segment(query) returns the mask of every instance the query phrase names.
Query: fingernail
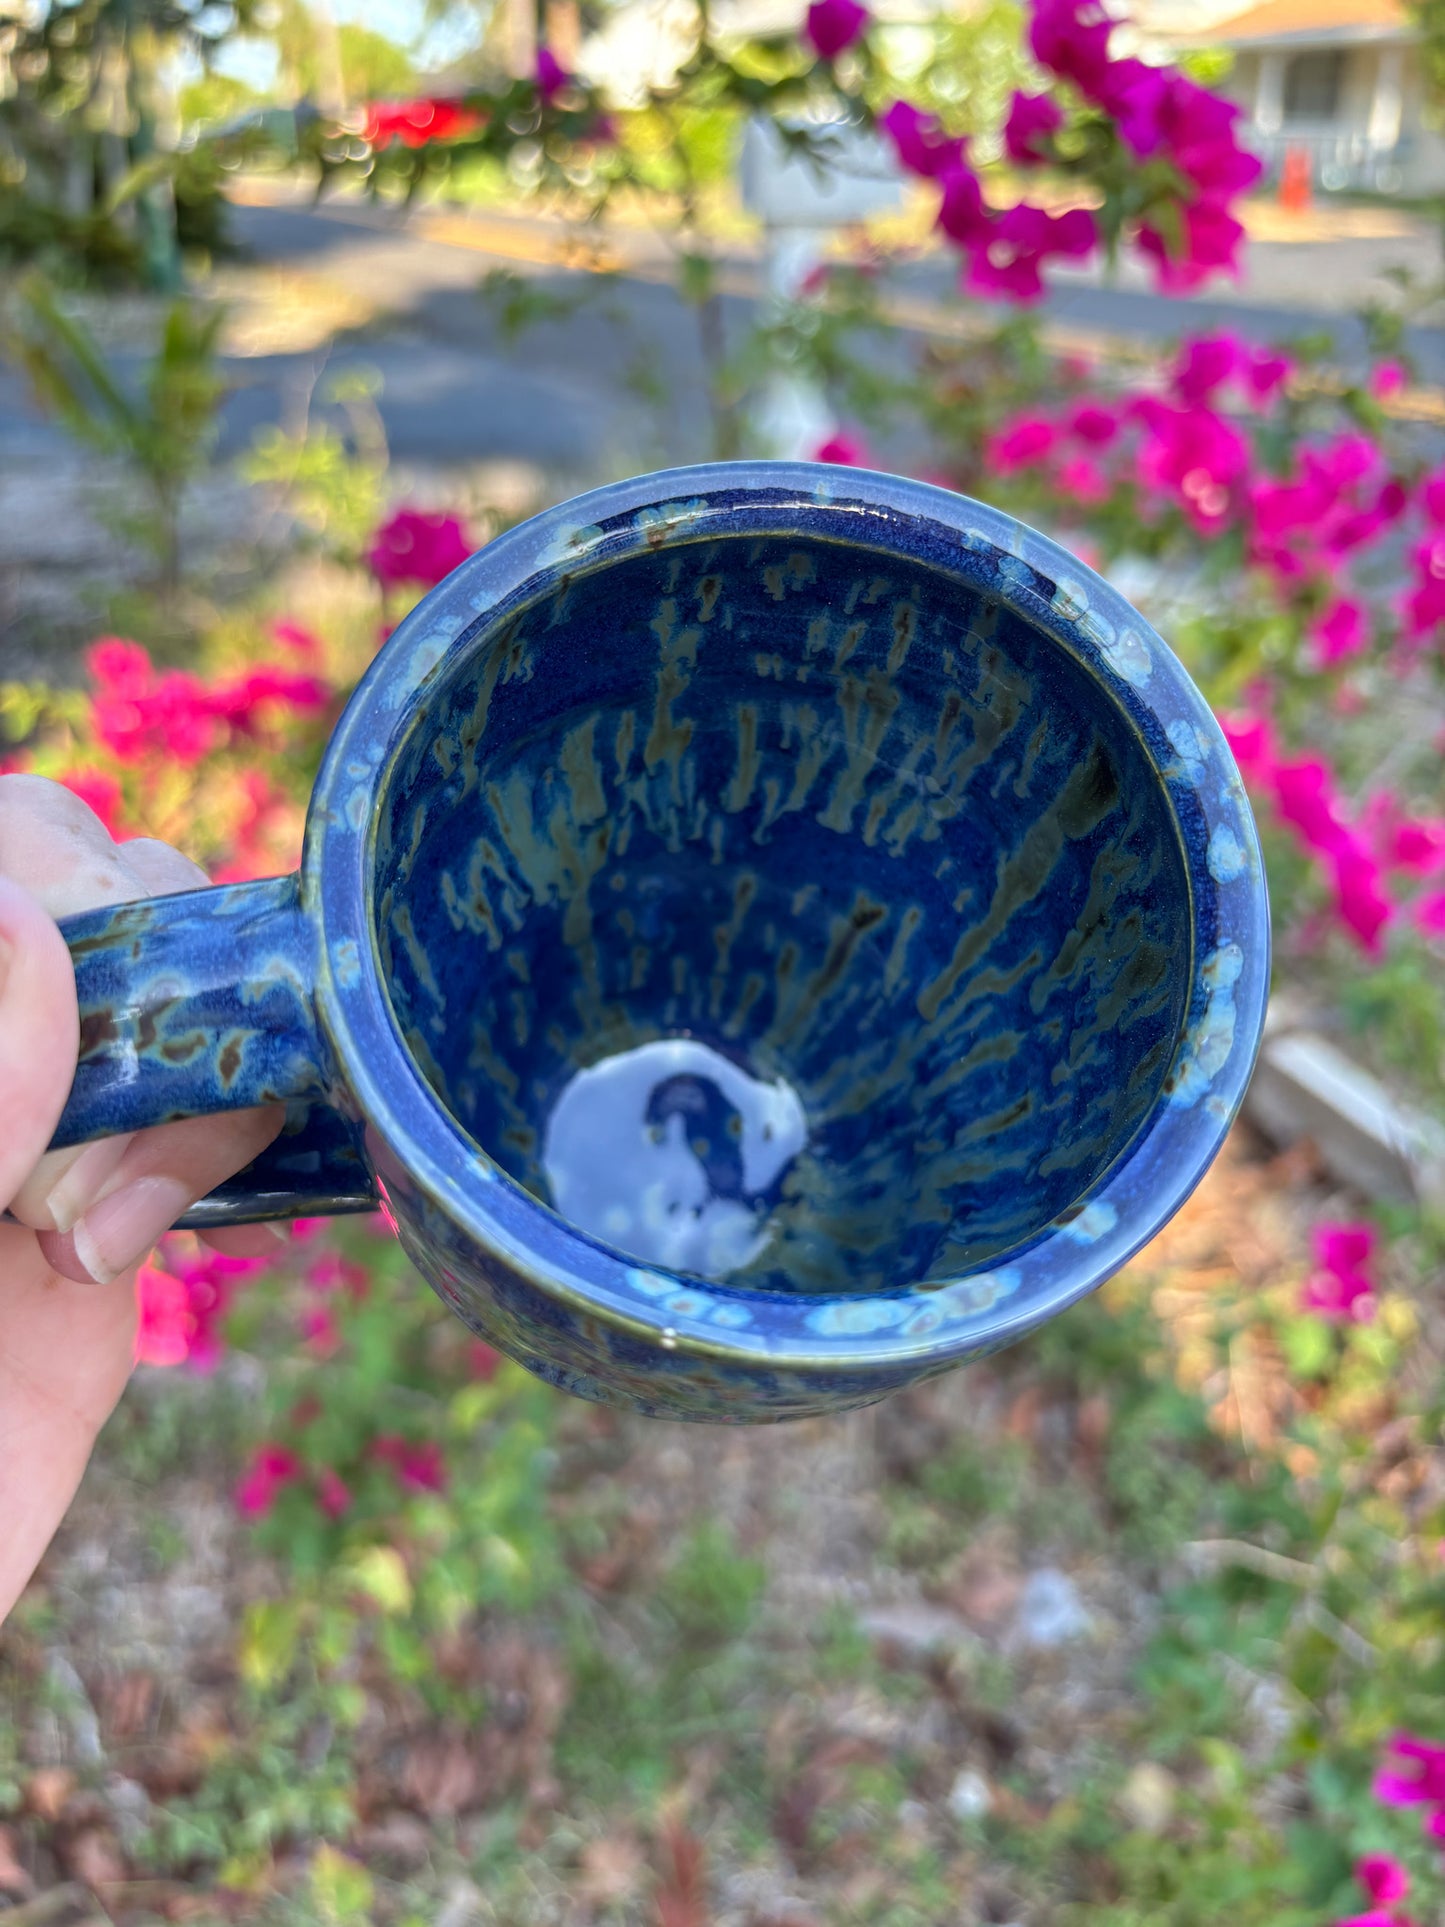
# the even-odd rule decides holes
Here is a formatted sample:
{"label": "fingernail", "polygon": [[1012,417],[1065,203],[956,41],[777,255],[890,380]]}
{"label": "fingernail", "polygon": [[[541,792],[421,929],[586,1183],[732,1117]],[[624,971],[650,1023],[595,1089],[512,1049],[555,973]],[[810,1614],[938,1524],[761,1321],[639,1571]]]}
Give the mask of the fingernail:
{"label": "fingernail", "polygon": [[104,1197],[106,1181],[114,1175],[130,1146],[131,1134],[89,1144],[60,1176],[43,1203],[56,1230],[63,1233],[72,1229],[80,1218]]}
{"label": "fingernail", "polygon": [[99,1201],[75,1224],[71,1235],[76,1258],[97,1283],[108,1283],[143,1257],[192,1202],[190,1190],[176,1179],[158,1176],[138,1179]]}

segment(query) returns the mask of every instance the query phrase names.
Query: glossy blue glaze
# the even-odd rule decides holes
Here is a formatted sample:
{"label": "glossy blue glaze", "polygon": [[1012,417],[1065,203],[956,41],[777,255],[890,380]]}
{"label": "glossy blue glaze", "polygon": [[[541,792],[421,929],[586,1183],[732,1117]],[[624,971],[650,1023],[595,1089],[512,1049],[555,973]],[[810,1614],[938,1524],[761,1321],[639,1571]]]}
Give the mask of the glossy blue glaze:
{"label": "glossy blue glaze", "polygon": [[287,1128],[260,1160],[186,1216],[195,1227],[254,1221],[259,1218],[374,1209],[376,1192],[360,1154],[358,1128],[324,1102],[323,1052],[314,1010],[316,928],[299,906],[299,879],[292,876],[201,890],[79,914],[61,924],[73,958],[80,1015],[80,1054],[75,1080],[52,1143],[59,1148],[168,1121],[280,1101],[288,1104]]}
{"label": "glossy blue glaze", "polygon": [[[895,477],[762,463],[682,471],[603,489],[509,532],[471,559],[401,624],[342,717],[315,790],[303,868],[295,1009],[253,1022],[255,1064],[314,1065],[339,1116],[364,1125],[364,1159],[417,1266],[474,1329],[557,1384],[663,1415],[732,1421],[846,1407],[1010,1342],[1114,1272],[1187,1197],[1223,1139],[1256,1053],[1269,975],[1266,897],[1253,825],[1227,746],[1176,659],[1116,594],[1055,545],[981,505]],[[601,1192],[573,1134],[571,1177],[555,1161],[580,1089],[600,1118]],[[772,1157],[759,1134],[794,1112],[750,1109],[748,1091],[793,1093],[807,1126],[800,1146]],[[669,1037],[701,1052],[644,1089],[628,1068]],[[196,1109],[233,1101],[216,1051],[189,1072]],[[552,1181],[586,1204],[592,1235],[564,1222],[549,1202]],[[313,1007],[320,1042],[289,1055],[277,1038],[304,1038]],[[130,1116],[95,1088],[87,1116]],[[178,1090],[170,1066],[146,1072],[152,1089]]]}

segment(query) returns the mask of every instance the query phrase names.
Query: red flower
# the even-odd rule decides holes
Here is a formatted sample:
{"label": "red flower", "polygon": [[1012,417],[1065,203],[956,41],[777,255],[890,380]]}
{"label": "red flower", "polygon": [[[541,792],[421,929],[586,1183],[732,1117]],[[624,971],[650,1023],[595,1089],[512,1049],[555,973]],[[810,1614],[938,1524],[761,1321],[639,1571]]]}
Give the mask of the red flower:
{"label": "red flower", "polygon": [[401,583],[420,583],[433,587],[454,571],[473,552],[460,522],[455,517],[402,508],[377,530],[366,559],[373,573],[384,587]]}
{"label": "red flower", "polygon": [[807,11],[804,33],[821,59],[832,60],[858,40],[867,29],[871,17],[866,7],[853,0],[813,0]]}
{"label": "red flower", "polygon": [[382,149],[397,140],[405,147],[420,148],[434,141],[449,140],[478,130],[484,123],[483,116],[455,100],[424,97],[401,103],[375,102],[368,106],[362,129],[362,138],[375,149]]}
{"label": "red flower", "polygon": [[447,1486],[448,1476],[440,1448],[433,1440],[414,1444],[396,1434],[378,1435],[370,1448],[371,1456],[390,1467],[404,1487],[414,1491],[443,1492]]}

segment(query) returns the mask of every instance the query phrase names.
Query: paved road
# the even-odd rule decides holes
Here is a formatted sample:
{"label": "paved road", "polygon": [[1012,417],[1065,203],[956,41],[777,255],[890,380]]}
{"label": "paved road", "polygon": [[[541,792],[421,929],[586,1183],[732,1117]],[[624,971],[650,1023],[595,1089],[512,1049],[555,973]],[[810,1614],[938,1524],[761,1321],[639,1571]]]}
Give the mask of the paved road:
{"label": "paved road", "polygon": [[[631,236],[621,270],[605,276],[556,265],[558,230],[534,221],[433,210],[404,223],[355,203],[320,209],[294,204],[236,206],[233,225],[256,274],[305,278],[341,289],[370,319],[322,352],[268,353],[232,359],[221,450],[240,451],[262,424],[283,419],[316,387],[318,373],[373,368],[382,376],[381,412],[394,457],[404,465],[450,469],[500,461],[524,464],[562,483],[698,457],[710,445],[703,365],[693,314],[672,291],[664,244]],[[1341,307],[1393,258],[1420,258],[1420,239],[1381,237],[1288,245],[1255,243],[1256,270],[1241,295],[1180,302],[1163,299],[1142,285],[1099,286],[1077,277],[1054,287],[1043,309],[1048,323],[1067,334],[1161,342],[1186,328],[1227,327],[1264,342],[1324,331],[1341,363],[1358,366],[1365,345],[1361,324]],[[908,322],[881,354],[901,367],[930,327],[944,324],[949,264],[941,257],[917,263],[899,278],[899,305]],[[511,337],[476,290],[488,270],[509,269],[558,304],[558,312]],[[0,454],[18,458],[43,453],[54,433],[30,416],[15,378],[0,373]],[[726,268],[724,314],[729,338],[742,339],[759,291],[758,265],[742,258]],[[1445,331],[1421,328],[1410,341],[1427,379],[1445,383]],[[1277,297],[1319,294],[1317,306]]]}

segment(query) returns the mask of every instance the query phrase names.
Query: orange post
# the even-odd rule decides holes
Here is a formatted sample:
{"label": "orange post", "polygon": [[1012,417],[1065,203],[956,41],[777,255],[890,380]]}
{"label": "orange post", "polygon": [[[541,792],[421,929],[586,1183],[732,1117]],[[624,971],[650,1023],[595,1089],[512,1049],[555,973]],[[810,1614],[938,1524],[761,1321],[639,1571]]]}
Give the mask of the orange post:
{"label": "orange post", "polygon": [[1304,212],[1310,208],[1312,197],[1312,165],[1309,150],[1303,147],[1293,147],[1285,151],[1281,167],[1278,190],[1278,202],[1280,207],[1293,212]]}

